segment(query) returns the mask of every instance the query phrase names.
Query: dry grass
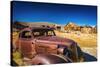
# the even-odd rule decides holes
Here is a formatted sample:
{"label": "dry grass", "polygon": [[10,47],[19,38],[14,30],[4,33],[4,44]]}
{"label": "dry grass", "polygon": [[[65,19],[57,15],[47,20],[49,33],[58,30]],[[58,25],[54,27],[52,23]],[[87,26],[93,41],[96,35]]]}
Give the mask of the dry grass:
{"label": "dry grass", "polygon": [[12,36],[13,40],[12,38],[13,43],[14,45],[17,39],[18,39],[19,33],[18,32],[14,32],[13,31]]}
{"label": "dry grass", "polygon": [[[23,63],[20,52],[16,51],[15,51],[12,53],[13,57],[12,59],[19,65],[23,65]],[[13,40],[12,38],[13,44],[14,47],[15,45],[15,43],[18,38],[19,34],[18,32],[13,32],[12,35]]]}
{"label": "dry grass", "polygon": [[58,36],[71,39],[75,41],[79,44],[80,47],[97,47],[97,35],[95,34],[89,34],[77,33],[71,32],[73,33],[65,33],[57,31],[55,31],[57,36]]}

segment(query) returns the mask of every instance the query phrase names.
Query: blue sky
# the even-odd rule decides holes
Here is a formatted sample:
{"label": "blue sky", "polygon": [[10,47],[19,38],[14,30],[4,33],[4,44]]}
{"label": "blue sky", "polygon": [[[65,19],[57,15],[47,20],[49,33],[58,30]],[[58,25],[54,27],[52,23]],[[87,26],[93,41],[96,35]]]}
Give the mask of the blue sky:
{"label": "blue sky", "polygon": [[95,6],[89,6],[85,5],[83,6],[79,5],[63,4],[55,4],[41,3],[31,2],[27,2],[15,1],[11,4],[13,5],[12,8],[13,6],[12,11],[12,19],[13,21],[28,22],[48,22],[55,23],[63,25],[67,24],[69,22],[74,22],[79,25],[94,25],[92,26],[96,25],[97,21],[97,7]]}

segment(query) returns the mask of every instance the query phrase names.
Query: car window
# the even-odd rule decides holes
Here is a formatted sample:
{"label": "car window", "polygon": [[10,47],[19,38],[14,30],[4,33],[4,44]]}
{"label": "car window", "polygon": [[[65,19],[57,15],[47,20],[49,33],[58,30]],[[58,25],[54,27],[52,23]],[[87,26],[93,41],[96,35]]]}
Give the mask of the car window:
{"label": "car window", "polygon": [[48,30],[47,35],[50,36],[54,35],[53,31],[49,31]]}
{"label": "car window", "polygon": [[21,38],[31,38],[32,36],[31,37],[31,32],[29,31],[23,31],[21,35]]}
{"label": "car window", "polygon": [[33,32],[34,37],[43,36],[45,36],[45,32],[44,32],[40,30],[36,31]]}
{"label": "car window", "polygon": [[40,32],[36,32],[36,31],[33,33],[34,37],[40,36]]}
{"label": "car window", "polygon": [[32,31],[33,33],[34,38],[35,37],[42,36],[55,36],[54,31],[53,30],[45,29],[36,29]]}

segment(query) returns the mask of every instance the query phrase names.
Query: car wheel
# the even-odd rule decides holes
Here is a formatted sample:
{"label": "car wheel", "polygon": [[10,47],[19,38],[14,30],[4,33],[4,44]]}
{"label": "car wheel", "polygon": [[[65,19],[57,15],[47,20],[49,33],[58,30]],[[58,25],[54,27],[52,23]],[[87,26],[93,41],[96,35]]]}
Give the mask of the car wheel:
{"label": "car wheel", "polygon": [[68,48],[64,48],[63,55],[64,55],[70,58],[72,57],[72,53]]}
{"label": "car wheel", "polygon": [[84,54],[79,46],[77,46],[77,49],[79,62],[83,62],[84,60]]}

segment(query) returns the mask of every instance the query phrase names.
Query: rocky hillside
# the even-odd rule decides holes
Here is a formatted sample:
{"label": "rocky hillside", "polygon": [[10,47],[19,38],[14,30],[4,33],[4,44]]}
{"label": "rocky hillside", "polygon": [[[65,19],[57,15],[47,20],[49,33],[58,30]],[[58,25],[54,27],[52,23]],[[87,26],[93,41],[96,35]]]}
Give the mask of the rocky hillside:
{"label": "rocky hillside", "polygon": [[64,26],[64,29],[68,31],[71,31],[69,30],[74,31],[80,30],[78,29],[81,27],[76,24],[72,22],[70,22]]}
{"label": "rocky hillside", "polygon": [[74,31],[79,31],[83,33],[97,33],[97,26],[94,27],[86,25],[84,26],[80,26],[74,23],[74,22],[70,22],[64,26],[64,29],[67,31],[71,31],[69,32]]}

